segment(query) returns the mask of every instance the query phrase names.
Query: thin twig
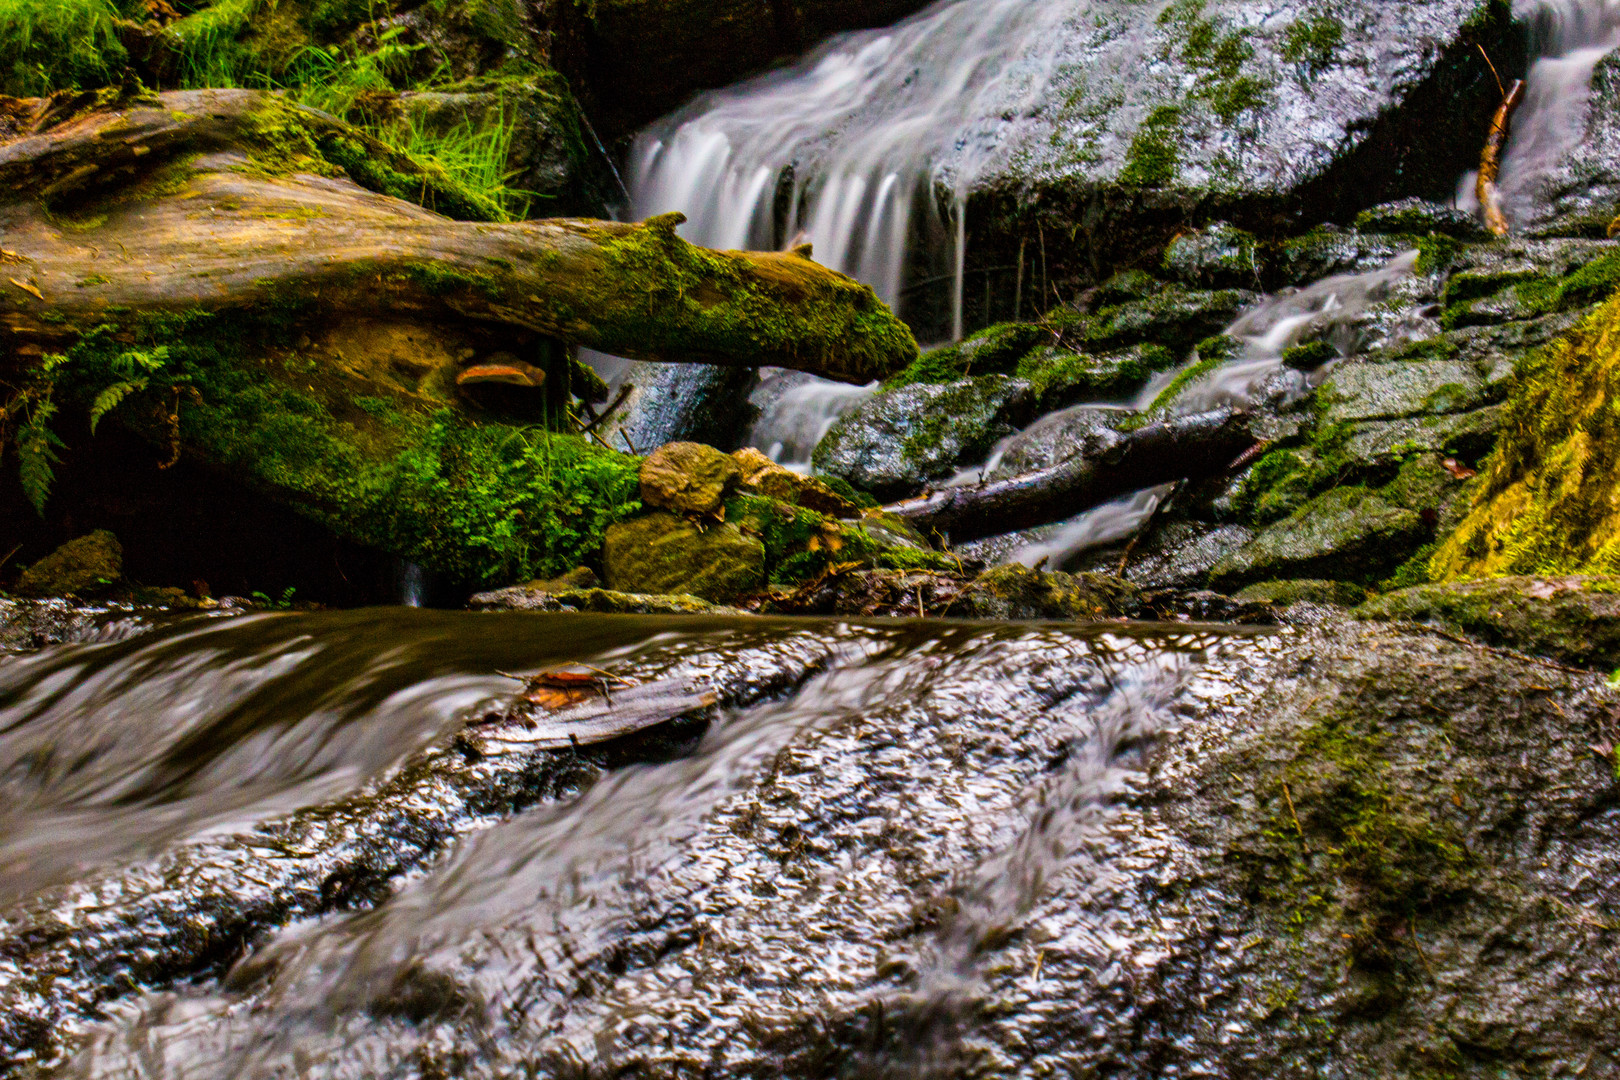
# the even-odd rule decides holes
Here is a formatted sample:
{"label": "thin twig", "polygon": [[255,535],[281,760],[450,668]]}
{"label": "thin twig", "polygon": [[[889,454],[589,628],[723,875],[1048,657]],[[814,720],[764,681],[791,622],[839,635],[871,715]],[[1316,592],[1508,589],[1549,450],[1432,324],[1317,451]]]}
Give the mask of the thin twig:
{"label": "thin twig", "polygon": [[1504,99],[1507,95],[1507,91],[1496,68],[1482,45],[1476,42],[1476,47],[1484,58],[1496,81],[1500,94]]}
{"label": "thin twig", "polygon": [[1415,921],[1409,919],[1409,932],[1412,943],[1432,982],[1438,982],[1435,972],[1422,948],[1418,938],[1415,926]]}
{"label": "thin twig", "polygon": [[1302,827],[1297,815],[1288,784],[1284,780],[1282,787],[1286,802],[1302,846],[1302,851],[1308,852],[1308,845],[1304,836]]}
{"label": "thin twig", "polygon": [[631,383],[622,386],[617,397],[608,407],[587,426],[582,430],[582,434],[591,434],[617,410],[621,407],[635,387]]}

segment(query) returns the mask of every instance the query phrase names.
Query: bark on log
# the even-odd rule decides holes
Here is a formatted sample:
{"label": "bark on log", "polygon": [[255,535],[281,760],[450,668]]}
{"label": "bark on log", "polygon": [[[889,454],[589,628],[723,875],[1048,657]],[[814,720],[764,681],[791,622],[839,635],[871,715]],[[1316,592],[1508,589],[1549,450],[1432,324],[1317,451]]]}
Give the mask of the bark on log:
{"label": "bark on log", "polygon": [[974,487],[949,488],[884,508],[888,512],[905,518],[926,534],[939,533],[955,544],[1064,520],[1114,498],[1176,480],[1204,478],[1222,473],[1257,441],[1245,412],[1222,410],[1161,420],[1119,435],[1118,441],[1097,456],[1071,458],[1047,469]]}
{"label": "bark on log", "polygon": [[296,302],[330,323],[356,319],[458,327],[496,342],[516,331],[540,334],[635,359],[790,368],[859,384],[883,377],[911,362],[918,349],[909,331],[865,286],[793,253],[718,252],[693,246],[675,235],[679,214],[637,224],[561,219],[508,224],[455,221],[391,194],[471,217],[489,208],[447,179],[328,116],[255,91],[198,91],[132,96],[69,94],[34,100],[0,99],[0,341],[25,354],[53,347],[116,312],[217,311]]}
{"label": "bark on log", "polygon": [[1497,185],[1500,170],[1502,154],[1510,135],[1512,117],[1524,99],[1525,83],[1517,79],[1508,91],[1493,118],[1482,155],[1476,187],[1476,196],[1481,206],[1486,227],[1495,236],[1506,236],[1510,227],[1501,205],[1500,192]]}

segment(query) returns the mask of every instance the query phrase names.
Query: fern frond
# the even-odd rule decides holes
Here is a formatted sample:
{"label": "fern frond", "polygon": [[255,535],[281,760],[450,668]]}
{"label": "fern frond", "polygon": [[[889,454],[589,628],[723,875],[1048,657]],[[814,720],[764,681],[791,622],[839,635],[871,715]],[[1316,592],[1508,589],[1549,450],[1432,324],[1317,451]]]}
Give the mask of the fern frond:
{"label": "fern frond", "polygon": [[54,479],[53,465],[61,461],[54,450],[65,445],[49,428],[49,423],[57,411],[57,405],[47,396],[35,403],[27,420],[17,431],[15,442],[19,457],[19,476],[25,495],[41,516]]}
{"label": "fern frond", "polygon": [[114,383],[102,390],[97,396],[89,411],[90,431],[94,434],[101,418],[116,407],[128,396],[146,389],[148,382],[144,379]]}

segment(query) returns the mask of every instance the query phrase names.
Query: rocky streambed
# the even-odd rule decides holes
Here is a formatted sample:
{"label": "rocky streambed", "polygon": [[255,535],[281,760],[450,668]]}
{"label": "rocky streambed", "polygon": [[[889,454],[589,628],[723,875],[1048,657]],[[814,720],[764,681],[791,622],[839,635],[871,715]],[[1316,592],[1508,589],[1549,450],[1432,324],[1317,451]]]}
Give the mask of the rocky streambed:
{"label": "rocky streambed", "polygon": [[[1590,579],[1411,592],[1357,612],[1295,604],[1278,627],[1135,623],[812,622],[730,618],[398,612],[94,619],[79,640],[0,661],[7,809],[3,943],[5,1071],[18,1075],[510,1075],[978,1075],[1561,1076],[1620,1068],[1616,1030],[1617,718],[1610,583]],[[700,693],[665,724],[603,744],[544,750],[547,721],[516,722],[505,708],[520,684],[497,673],[564,667]]]}

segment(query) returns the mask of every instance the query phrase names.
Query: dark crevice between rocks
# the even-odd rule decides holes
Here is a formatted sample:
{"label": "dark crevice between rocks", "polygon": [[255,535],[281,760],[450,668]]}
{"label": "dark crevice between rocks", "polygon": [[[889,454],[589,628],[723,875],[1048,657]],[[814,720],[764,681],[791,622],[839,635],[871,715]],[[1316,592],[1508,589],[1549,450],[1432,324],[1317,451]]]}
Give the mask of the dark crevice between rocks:
{"label": "dark crevice between rocks", "polygon": [[[43,517],[26,501],[14,468],[0,469],[0,555],[17,550],[0,570],[0,583],[10,583],[21,569],[67,541],[102,528],[116,534],[123,547],[126,580],[150,588],[178,588],[195,595],[201,582],[212,596],[251,597],[255,591],[279,599],[291,588],[295,599],[341,608],[399,603],[401,562],[388,554],[347,541],[226,473],[184,456],[173,468],[162,469],[167,453],[109,423],[92,436],[81,418],[76,425],[63,423],[64,447]],[[427,601],[454,607],[464,601],[465,593],[442,583],[430,589]]]}

